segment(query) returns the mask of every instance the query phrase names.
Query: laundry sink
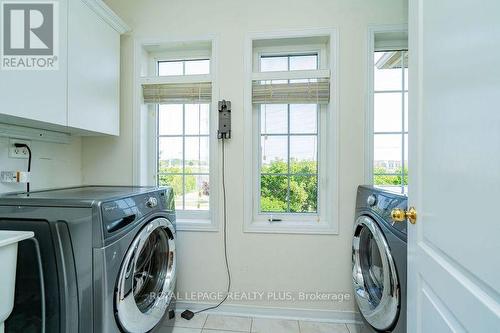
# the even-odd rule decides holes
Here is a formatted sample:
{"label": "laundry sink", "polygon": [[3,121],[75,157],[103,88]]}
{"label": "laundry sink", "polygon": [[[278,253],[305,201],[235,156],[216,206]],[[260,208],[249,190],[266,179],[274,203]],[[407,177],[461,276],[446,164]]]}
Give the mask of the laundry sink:
{"label": "laundry sink", "polygon": [[16,275],[17,255],[18,242],[34,237],[34,233],[30,231],[12,231],[0,230],[0,262],[2,266],[0,270],[0,300],[2,300],[0,303],[0,333],[4,333],[4,322],[9,316],[13,308]]}

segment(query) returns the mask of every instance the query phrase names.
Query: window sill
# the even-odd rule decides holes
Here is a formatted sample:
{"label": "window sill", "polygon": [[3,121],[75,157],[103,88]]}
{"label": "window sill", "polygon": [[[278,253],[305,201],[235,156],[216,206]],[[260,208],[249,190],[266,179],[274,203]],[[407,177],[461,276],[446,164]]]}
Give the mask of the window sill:
{"label": "window sill", "polygon": [[324,223],[306,222],[272,222],[258,221],[254,221],[249,224],[245,224],[244,231],[246,233],[263,233],[286,234],[316,234],[337,235],[338,231],[337,226],[333,224]]}
{"label": "window sill", "polygon": [[181,218],[177,218],[176,223],[176,231],[201,231],[214,232],[218,231],[217,226],[209,219],[197,219]]}

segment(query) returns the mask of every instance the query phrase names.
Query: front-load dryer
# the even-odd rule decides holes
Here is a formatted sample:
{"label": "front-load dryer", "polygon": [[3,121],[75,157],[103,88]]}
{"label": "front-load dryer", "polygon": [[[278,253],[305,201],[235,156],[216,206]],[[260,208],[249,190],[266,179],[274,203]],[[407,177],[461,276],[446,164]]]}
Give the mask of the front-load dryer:
{"label": "front-load dryer", "polygon": [[395,208],[407,209],[407,197],[403,195],[385,191],[369,186],[359,186],[357,194],[355,221],[352,248],[352,277],[354,293],[357,305],[364,322],[363,332],[385,332],[402,333],[406,332],[406,294],[407,246],[407,222],[394,223],[391,218],[391,211]]}
{"label": "front-load dryer", "polygon": [[144,333],[161,329],[162,333],[169,330],[161,324],[174,318],[176,271],[176,238],[174,202],[172,188],[101,186],[79,187],[11,194],[0,196],[0,229],[34,230],[36,242],[21,242],[19,246],[14,309],[5,326],[7,332],[47,332]]}

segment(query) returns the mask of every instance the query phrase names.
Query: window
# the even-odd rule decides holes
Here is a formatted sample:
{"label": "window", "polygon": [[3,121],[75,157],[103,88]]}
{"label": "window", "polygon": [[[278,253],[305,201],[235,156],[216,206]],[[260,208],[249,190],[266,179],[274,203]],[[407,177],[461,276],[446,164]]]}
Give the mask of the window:
{"label": "window", "polygon": [[166,104],[158,105],[158,185],[162,186],[169,185],[173,187],[175,194],[175,205],[177,211],[209,211],[210,185],[209,162],[209,113],[210,105],[206,103],[197,103],[195,104]]}
{"label": "window", "polygon": [[408,50],[395,50],[391,51],[374,51],[373,81],[373,185],[405,193],[407,189],[408,181],[408,76]]}
{"label": "window", "polygon": [[216,65],[215,52],[216,43],[215,39],[200,38],[191,40],[150,41],[143,43],[136,50],[134,72],[140,88],[136,101],[137,112],[133,114],[134,130],[134,183],[140,185],[171,186],[174,191],[177,225],[177,230],[217,231],[219,222],[218,201],[218,177],[217,138],[212,132],[216,126],[216,116],[213,112],[217,96],[212,96],[217,90],[214,69]]}
{"label": "window", "polygon": [[[260,120],[260,182],[260,201],[259,212],[266,213],[318,213],[318,139],[318,104],[260,104],[259,114]],[[264,56],[260,58],[260,71],[284,71],[317,69],[318,63],[318,55],[313,53],[308,55]],[[273,83],[277,82],[300,82],[304,80],[274,80]]]}
{"label": "window", "polygon": [[[157,164],[156,181],[159,186],[172,186],[175,194],[175,205],[179,220],[190,220],[209,219],[210,203],[210,107],[211,85],[205,87],[206,83],[189,82],[180,84],[168,83],[156,88],[158,99],[165,102],[156,105],[156,112],[157,134],[156,138]],[[210,59],[187,59],[185,60],[156,60],[156,67],[157,76],[165,77],[172,76],[181,76],[210,74]],[[144,96],[154,95],[154,93],[147,93],[155,90],[145,88]]]}
{"label": "window", "polygon": [[318,56],[317,52],[312,54],[284,55],[265,56],[261,56],[260,61],[260,72],[282,71],[305,70],[314,70],[318,69]]}
{"label": "window", "polygon": [[335,51],[331,44],[334,40],[331,35],[312,37],[265,39],[252,40],[252,61],[247,63],[247,68],[251,74],[250,113],[245,114],[247,127],[246,134],[246,156],[252,160],[251,166],[245,170],[245,232],[324,233],[336,233],[336,221],[335,214],[337,207],[335,188],[337,184],[336,147],[337,123],[335,117],[335,103],[331,103],[331,76]]}
{"label": "window", "polygon": [[190,59],[188,60],[176,60],[158,61],[157,70],[159,76],[191,75],[210,74],[210,59]]}

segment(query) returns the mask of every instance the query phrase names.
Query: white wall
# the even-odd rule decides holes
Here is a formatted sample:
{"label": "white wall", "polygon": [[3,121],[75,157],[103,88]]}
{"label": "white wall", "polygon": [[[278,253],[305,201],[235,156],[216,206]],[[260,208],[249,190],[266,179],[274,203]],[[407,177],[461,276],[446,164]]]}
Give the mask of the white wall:
{"label": "white wall", "polygon": [[[31,179],[30,186],[32,190],[48,188],[73,186],[82,184],[82,176],[81,151],[82,148],[81,138],[73,137],[70,144],[61,144],[33,141],[30,145],[32,152]],[[26,171],[28,159],[13,159],[8,157],[9,143],[9,138],[0,138],[0,170],[13,170]],[[20,184],[0,183],[0,193],[16,191],[24,191],[26,184]]]}
{"label": "white wall", "polygon": [[[189,37],[215,33],[218,37],[218,73],[219,97],[233,101],[233,137],[227,145],[227,160],[229,232],[229,257],[233,275],[233,291],[310,291],[351,292],[351,230],[353,222],[356,187],[363,182],[364,160],[364,116],[366,77],[366,39],[368,24],[399,24],[407,21],[407,5],[405,0],[285,0],[258,0],[248,1],[226,0],[148,0],[138,1],[106,0],[107,4],[121,16],[134,29],[131,35],[122,37],[122,110],[121,136],[115,139],[83,138],[83,178],[85,183],[131,184],[132,180],[132,116],[133,38]],[[250,32],[337,27],[339,35],[339,74],[339,83],[340,155],[339,176],[340,217],[339,235],[317,235],[257,234],[243,233],[243,132],[244,128],[243,105],[244,77],[244,42],[246,33]],[[179,237],[180,271],[178,285],[179,291],[224,291],[226,283],[222,247],[222,234],[211,232],[180,232]],[[344,302],[284,302],[278,301],[232,302],[251,305],[346,311],[354,311],[354,301]]]}

